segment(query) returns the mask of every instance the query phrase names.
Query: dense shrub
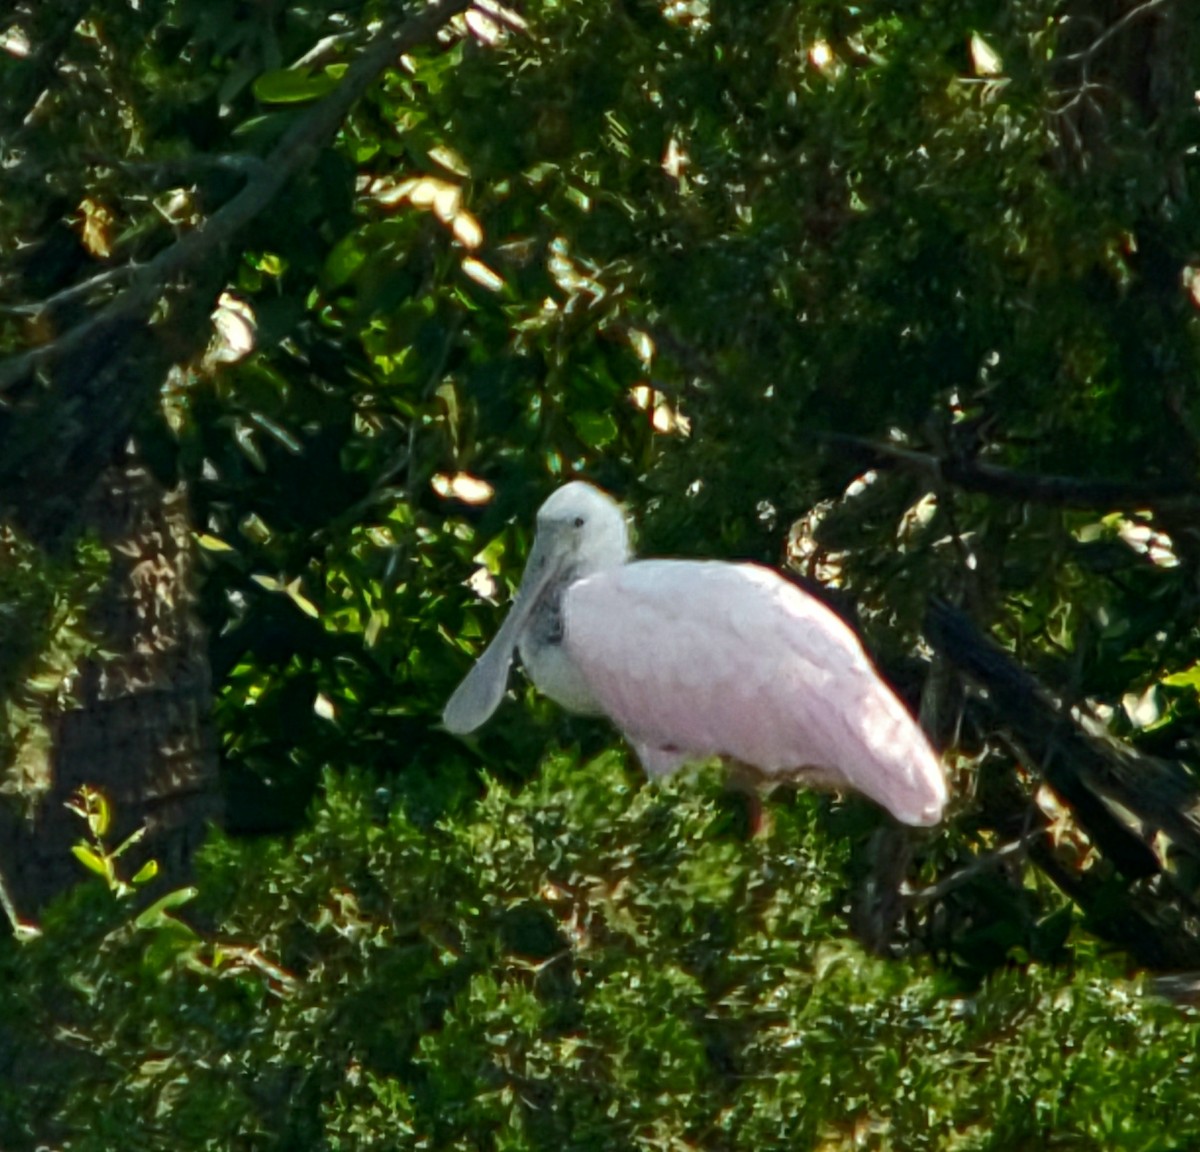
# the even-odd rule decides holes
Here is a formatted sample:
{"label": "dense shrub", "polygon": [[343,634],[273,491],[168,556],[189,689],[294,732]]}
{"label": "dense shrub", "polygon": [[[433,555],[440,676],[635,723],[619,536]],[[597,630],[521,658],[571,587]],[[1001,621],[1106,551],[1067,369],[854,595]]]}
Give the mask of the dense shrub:
{"label": "dense shrub", "polygon": [[1083,944],[1073,971],[1011,966],[973,988],[922,960],[878,960],[847,940],[840,907],[850,841],[832,830],[833,802],[805,793],[775,805],[769,834],[748,841],[714,778],[651,788],[611,754],[585,764],[555,757],[523,792],[494,784],[470,814],[424,828],[411,821],[368,779],[330,780],[312,826],[291,844],[218,842],[209,849],[191,930],[166,911],[136,920],[102,888],[89,888],[54,912],[41,939],[6,954],[2,997],[5,1063],[0,1140],[6,1149],[217,1148],[780,1148],[1186,1148],[1200,1137],[1193,1076],[1198,1036],[1189,1017],[1149,999]]}

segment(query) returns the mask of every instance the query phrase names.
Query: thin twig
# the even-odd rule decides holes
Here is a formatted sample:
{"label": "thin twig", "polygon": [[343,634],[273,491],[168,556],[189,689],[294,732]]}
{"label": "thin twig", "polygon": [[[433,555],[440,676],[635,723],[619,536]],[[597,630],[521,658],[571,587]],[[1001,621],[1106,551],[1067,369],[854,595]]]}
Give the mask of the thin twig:
{"label": "thin twig", "polygon": [[1098,112],[1098,105],[1091,95],[1095,91],[1103,92],[1109,90],[1105,85],[1091,81],[1085,78],[1070,98],[1060,105],[1049,110],[1051,115],[1063,117],[1075,107],[1085,102],[1090,105],[1093,110]]}
{"label": "thin twig", "polygon": [[86,296],[98,289],[118,284],[133,278],[140,271],[141,265],[130,263],[98,274],[82,282],[70,286],[41,301],[32,304],[18,305],[0,308],[0,314],[24,316],[39,316],[50,310],[61,306],[77,298]]}
{"label": "thin twig", "polygon": [[940,899],[978,874],[996,867],[1009,858],[1024,852],[1035,839],[1045,835],[1045,829],[1039,829],[992,852],[977,857],[973,862],[935,884],[919,889],[911,889],[906,884],[901,887],[901,894],[907,904],[920,904]]}
{"label": "thin twig", "polygon": [[12,927],[14,936],[19,940],[26,940],[41,935],[40,929],[35,925],[20,918],[3,874],[0,872],[0,905],[3,909]]}
{"label": "thin twig", "polygon": [[290,972],[265,957],[257,947],[247,947],[219,941],[216,946],[223,957],[230,958],[240,962],[244,967],[254,969],[265,974],[277,986],[270,989],[281,997],[292,992],[300,985],[301,981]]}
{"label": "thin twig", "polygon": [[293,69],[318,67],[341,58],[344,48],[350,46],[357,37],[356,32],[330,34],[317,42],[292,64]]}
{"label": "thin twig", "polygon": [[1111,40],[1122,32],[1127,26],[1146,15],[1168,4],[1172,0],[1145,0],[1145,2],[1132,9],[1103,33],[1087,48],[1060,58],[1056,63],[1087,63]]}

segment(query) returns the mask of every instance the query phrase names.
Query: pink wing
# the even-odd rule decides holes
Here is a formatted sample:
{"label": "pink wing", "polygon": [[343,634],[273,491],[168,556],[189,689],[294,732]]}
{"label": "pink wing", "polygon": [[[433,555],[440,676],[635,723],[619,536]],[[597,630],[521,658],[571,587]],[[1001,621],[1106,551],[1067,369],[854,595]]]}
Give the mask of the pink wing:
{"label": "pink wing", "polygon": [[684,761],[724,754],[782,779],[814,768],[819,779],[861,790],[907,824],[936,824],[948,796],[942,767],[917,724],[876,672],[853,632],[831,611],[777,574],[756,565],[648,559],[571,584],[564,598],[565,645],[601,707],[637,748],[649,772],[668,772]]}

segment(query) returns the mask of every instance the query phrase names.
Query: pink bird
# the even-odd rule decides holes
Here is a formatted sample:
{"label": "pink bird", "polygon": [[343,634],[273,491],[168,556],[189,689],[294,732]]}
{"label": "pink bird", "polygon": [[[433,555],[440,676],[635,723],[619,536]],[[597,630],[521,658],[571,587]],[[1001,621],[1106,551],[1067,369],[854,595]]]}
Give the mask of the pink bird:
{"label": "pink bird", "polygon": [[666,776],[688,762],[724,757],[768,787],[789,781],[861,791],[907,825],[937,824],[948,798],[943,768],[916,722],[878,674],[853,631],[832,611],[775,572],[754,564],[680,560],[632,560],[625,517],[619,505],[596,487],[576,480],[557,490],[538,511],[536,536],[514,604],[497,635],[446,705],[442,720],[453,734],[471,733],[493,714],[504,694],[515,650],[538,689],[573,713],[607,716],[626,736],[650,776]]}

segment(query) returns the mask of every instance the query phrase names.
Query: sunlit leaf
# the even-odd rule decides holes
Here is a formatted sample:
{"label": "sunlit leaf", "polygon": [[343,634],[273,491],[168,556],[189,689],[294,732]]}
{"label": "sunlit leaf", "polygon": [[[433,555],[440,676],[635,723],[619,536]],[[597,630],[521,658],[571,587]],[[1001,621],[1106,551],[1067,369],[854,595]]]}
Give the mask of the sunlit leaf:
{"label": "sunlit leaf", "polygon": [[304,596],[301,590],[301,579],[297,578],[283,588],[286,594],[305,614],[312,618],[319,618],[320,614],[319,609],[308,599]]}
{"label": "sunlit leaf", "polygon": [[982,36],[973,32],[970,38],[970,49],[973,65],[976,75],[990,77],[999,75],[1003,70],[1003,64],[1000,57]]}
{"label": "sunlit leaf", "polygon": [[454,174],[465,179],[470,176],[470,171],[464,158],[452,148],[445,145],[439,145],[429,149],[428,154],[434,161]]}
{"label": "sunlit leaf", "polygon": [[219,538],[208,533],[200,533],[195,537],[199,546],[207,551],[221,553],[235,552],[235,548]]}
{"label": "sunlit leaf", "polygon": [[119,858],[132,847],[142,841],[147,834],[148,830],[147,826],[143,825],[128,836],[111,854],[114,859]]}
{"label": "sunlit leaf", "polygon": [[256,98],[264,103],[273,104],[286,104],[306,102],[326,95],[337,87],[338,80],[324,72],[312,72],[302,69],[282,69],[262,74],[254,81],[253,90]]}
{"label": "sunlit leaf", "polygon": [[104,858],[97,854],[94,850],[83,844],[76,844],[71,847],[72,854],[89,870],[96,874],[107,878],[110,873],[110,868]]}
{"label": "sunlit leaf", "polygon": [[478,248],[483,242],[483,230],[477,219],[467,211],[463,210],[456,213],[451,222],[452,231],[456,239],[465,247],[469,249]]}
{"label": "sunlit leaf", "polygon": [[159,871],[159,866],[156,860],[151,859],[144,864],[131,879],[131,884],[138,886],[147,883],[158,875]]}
{"label": "sunlit leaf", "polygon": [[1167,676],[1159,682],[1167,686],[1189,688],[1200,695],[1200,661],[1185,669]]}
{"label": "sunlit leaf", "polygon": [[89,794],[89,809],[88,820],[90,829],[95,837],[102,838],[106,836],[111,824],[111,807],[105,795],[97,790],[91,790]]}
{"label": "sunlit leaf", "polygon": [[493,292],[500,292],[505,286],[505,282],[501,277],[480,261],[472,257],[466,257],[461,263],[462,270],[470,278],[483,287]]}
{"label": "sunlit leaf", "polygon": [[494,495],[494,487],[485,481],[466,473],[451,474],[438,473],[430,480],[434,491],[444,498],[453,498],[468,504],[484,504],[491,500]]}
{"label": "sunlit leaf", "polygon": [[111,233],[113,221],[111,212],[104,205],[88,197],[81,204],[79,209],[81,236],[83,244],[91,254],[99,258],[105,258],[111,255],[113,241]]}
{"label": "sunlit leaf", "polygon": [[[194,887],[184,887],[170,892],[155,901],[135,918],[134,922],[137,927],[143,929],[154,927],[160,924],[170,911],[191,902],[198,894],[198,889]],[[180,921],[175,922],[184,927]]]}

